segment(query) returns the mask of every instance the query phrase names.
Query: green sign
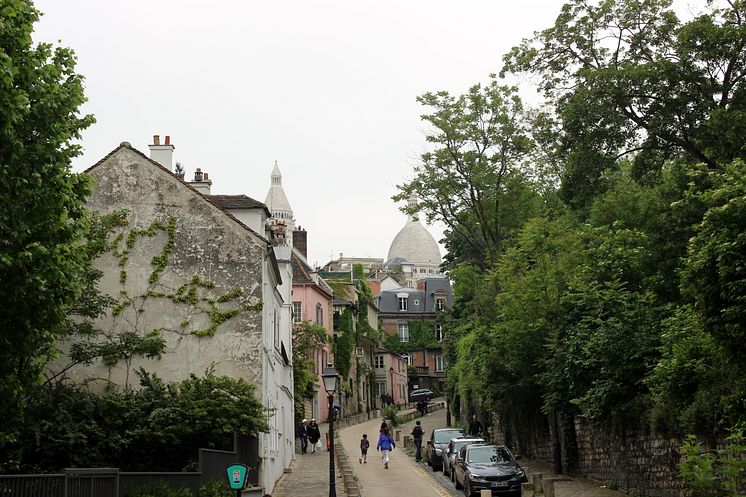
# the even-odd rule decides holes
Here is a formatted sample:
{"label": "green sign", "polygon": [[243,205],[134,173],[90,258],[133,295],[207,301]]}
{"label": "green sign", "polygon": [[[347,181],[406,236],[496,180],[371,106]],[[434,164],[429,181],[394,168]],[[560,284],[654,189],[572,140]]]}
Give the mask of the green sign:
{"label": "green sign", "polygon": [[227,467],[227,475],[229,483],[231,489],[236,490],[240,490],[245,487],[246,481],[248,474],[248,467],[242,464],[235,464]]}

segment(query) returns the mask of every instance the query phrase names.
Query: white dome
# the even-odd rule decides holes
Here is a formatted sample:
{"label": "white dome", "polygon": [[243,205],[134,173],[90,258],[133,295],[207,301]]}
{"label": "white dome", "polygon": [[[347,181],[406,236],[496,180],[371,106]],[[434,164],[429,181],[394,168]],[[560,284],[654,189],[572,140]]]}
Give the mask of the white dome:
{"label": "white dome", "polygon": [[390,246],[387,261],[395,257],[402,257],[412,264],[417,265],[439,266],[441,263],[441,256],[439,248],[434,238],[420,222],[419,220],[410,218],[405,225],[395,237]]}

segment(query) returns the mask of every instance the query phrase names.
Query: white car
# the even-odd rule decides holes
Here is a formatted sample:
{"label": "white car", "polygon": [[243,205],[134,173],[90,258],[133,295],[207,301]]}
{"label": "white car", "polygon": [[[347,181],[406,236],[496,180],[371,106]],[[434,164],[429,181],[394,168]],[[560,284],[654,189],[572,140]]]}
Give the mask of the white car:
{"label": "white car", "polygon": [[443,474],[450,477],[451,481],[454,481],[454,460],[461,448],[467,445],[475,443],[482,443],[486,442],[482,438],[471,436],[459,436],[451,439],[446,449],[444,449],[443,456],[443,461],[442,468]]}

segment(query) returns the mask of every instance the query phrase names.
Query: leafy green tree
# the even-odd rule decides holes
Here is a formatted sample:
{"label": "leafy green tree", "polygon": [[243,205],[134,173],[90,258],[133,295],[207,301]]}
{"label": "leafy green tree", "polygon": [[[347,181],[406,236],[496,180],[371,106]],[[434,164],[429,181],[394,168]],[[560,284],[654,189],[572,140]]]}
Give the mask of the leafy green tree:
{"label": "leafy green tree", "polygon": [[443,222],[447,227],[446,243],[450,253],[458,254],[461,260],[482,267],[495,263],[499,252],[514,230],[535,209],[536,197],[526,193],[526,180],[532,173],[527,161],[533,146],[528,130],[529,119],[515,88],[498,85],[494,78],[486,85],[473,85],[466,94],[454,97],[447,92],[427,93],[418,97],[418,101],[432,111],[421,118],[433,127],[425,139],[433,145],[433,150],[422,155],[420,164],[416,166],[414,179],[398,186],[400,192],[392,198],[397,201],[408,199],[414,193],[418,199],[418,205],[407,212],[424,211],[428,222],[435,220]]}
{"label": "leafy green tree", "polygon": [[605,171],[616,167],[619,158],[632,153],[638,179],[657,174],[666,159],[680,157],[691,163],[701,162],[712,168],[744,156],[746,96],[746,11],[743,2],[708,2],[709,10],[686,23],[681,23],[671,8],[671,0],[603,0],[597,3],[573,0],[564,5],[554,25],[515,47],[505,56],[502,74],[527,72],[538,75],[540,88],[555,107],[562,129],[557,138],[566,159],[562,188],[563,198],[574,206],[587,206],[594,196],[605,189]]}
{"label": "leafy green tree", "polygon": [[67,308],[81,292],[79,278],[85,269],[84,255],[79,249],[85,218],[84,201],[90,189],[86,176],[71,173],[70,160],[80,154],[80,147],[72,143],[94,121],[92,116],[81,116],[78,109],[85,101],[82,77],[75,73],[75,56],[69,48],[54,48],[44,43],[34,46],[32,40],[33,27],[40,15],[31,2],[23,0],[6,0],[0,8],[0,148],[0,282],[0,395],[3,400],[0,410],[0,445],[13,440],[17,435],[15,428],[22,414],[22,396],[24,391],[36,384],[65,322]]}
{"label": "leafy green tree", "polygon": [[314,359],[310,357],[310,354],[321,349],[327,342],[327,331],[324,327],[313,324],[309,321],[304,321],[293,329],[293,363],[294,397],[296,425],[300,425],[301,418],[305,417],[303,405],[305,399],[311,398],[315,395],[314,385],[319,379],[315,372],[316,364]]}

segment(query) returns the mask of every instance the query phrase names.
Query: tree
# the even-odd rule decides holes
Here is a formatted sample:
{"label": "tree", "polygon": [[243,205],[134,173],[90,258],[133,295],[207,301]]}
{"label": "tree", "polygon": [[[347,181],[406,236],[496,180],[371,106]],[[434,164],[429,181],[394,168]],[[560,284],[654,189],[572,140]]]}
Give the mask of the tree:
{"label": "tree", "polygon": [[304,321],[293,329],[293,362],[294,396],[296,425],[300,425],[304,410],[303,405],[305,399],[314,397],[314,384],[319,379],[315,371],[316,361],[309,356],[311,352],[319,350],[327,343],[327,330],[322,326],[313,324],[309,321]]}
{"label": "tree", "polygon": [[562,192],[565,200],[576,206],[587,205],[594,194],[604,189],[604,172],[615,167],[618,158],[633,153],[637,178],[656,175],[666,159],[680,157],[690,163],[701,162],[712,168],[746,155],[743,144],[746,139],[746,6],[743,1],[727,1],[725,7],[718,7],[718,1],[708,2],[709,11],[682,25],[671,8],[671,0],[603,0],[597,4],[581,0],[573,0],[564,5],[554,25],[515,47],[504,57],[505,66],[500,74],[526,72],[538,75],[540,88],[556,109],[563,131],[558,138],[567,157]]}
{"label": "tree", "polygon": [[392,198],[396,201],[408,199],[414,193],[418,199],[418,206],[407,209],[410,215],[421,209],[429,222],[436,220],[443,222],[447,227],[446,243],[451,254],[455,253],[482,268],[495,263],[499,252],[514,230],[535,208],[535,196],[526,194],[526,181],[533,173],[526,163],[533,146],[528,130],[529,125],[528,114],[517,94],[517,88],[498,85],[494,78],[486,85],[473,85],[465,95],[455,97],[444,91],[421,95],[417,100],[432,111],[420,117],[433,127],[425,139],[434,146],[433,150],[422,155],[420,164],[415,167],[415,178],[397,187],[401,191]]}
{"label": "tree", "polygon": [[40,15],[29,0],[5,0],[0,8],[0,160],[0,282],[0,391],[1,407],[0,445],[16,438],[14,429],[22,414],[22,393],[38,381],[45,362],[53,349],[53,344],[65,323],[67,307],[80,292],[79,278],[85,269],[84,256],[80,243],[85,217],[84,202],[89,190],[89,180],[83,175],[70,173],[70,160],[80,154],[80,147],[72,143],[94,120],[92,116],[81,116],[78,109],[85,101],[82,77],[75,73],[75,55],[69,48],[56,48],[44,43],[33,46],[32,39],[33,26]]}

